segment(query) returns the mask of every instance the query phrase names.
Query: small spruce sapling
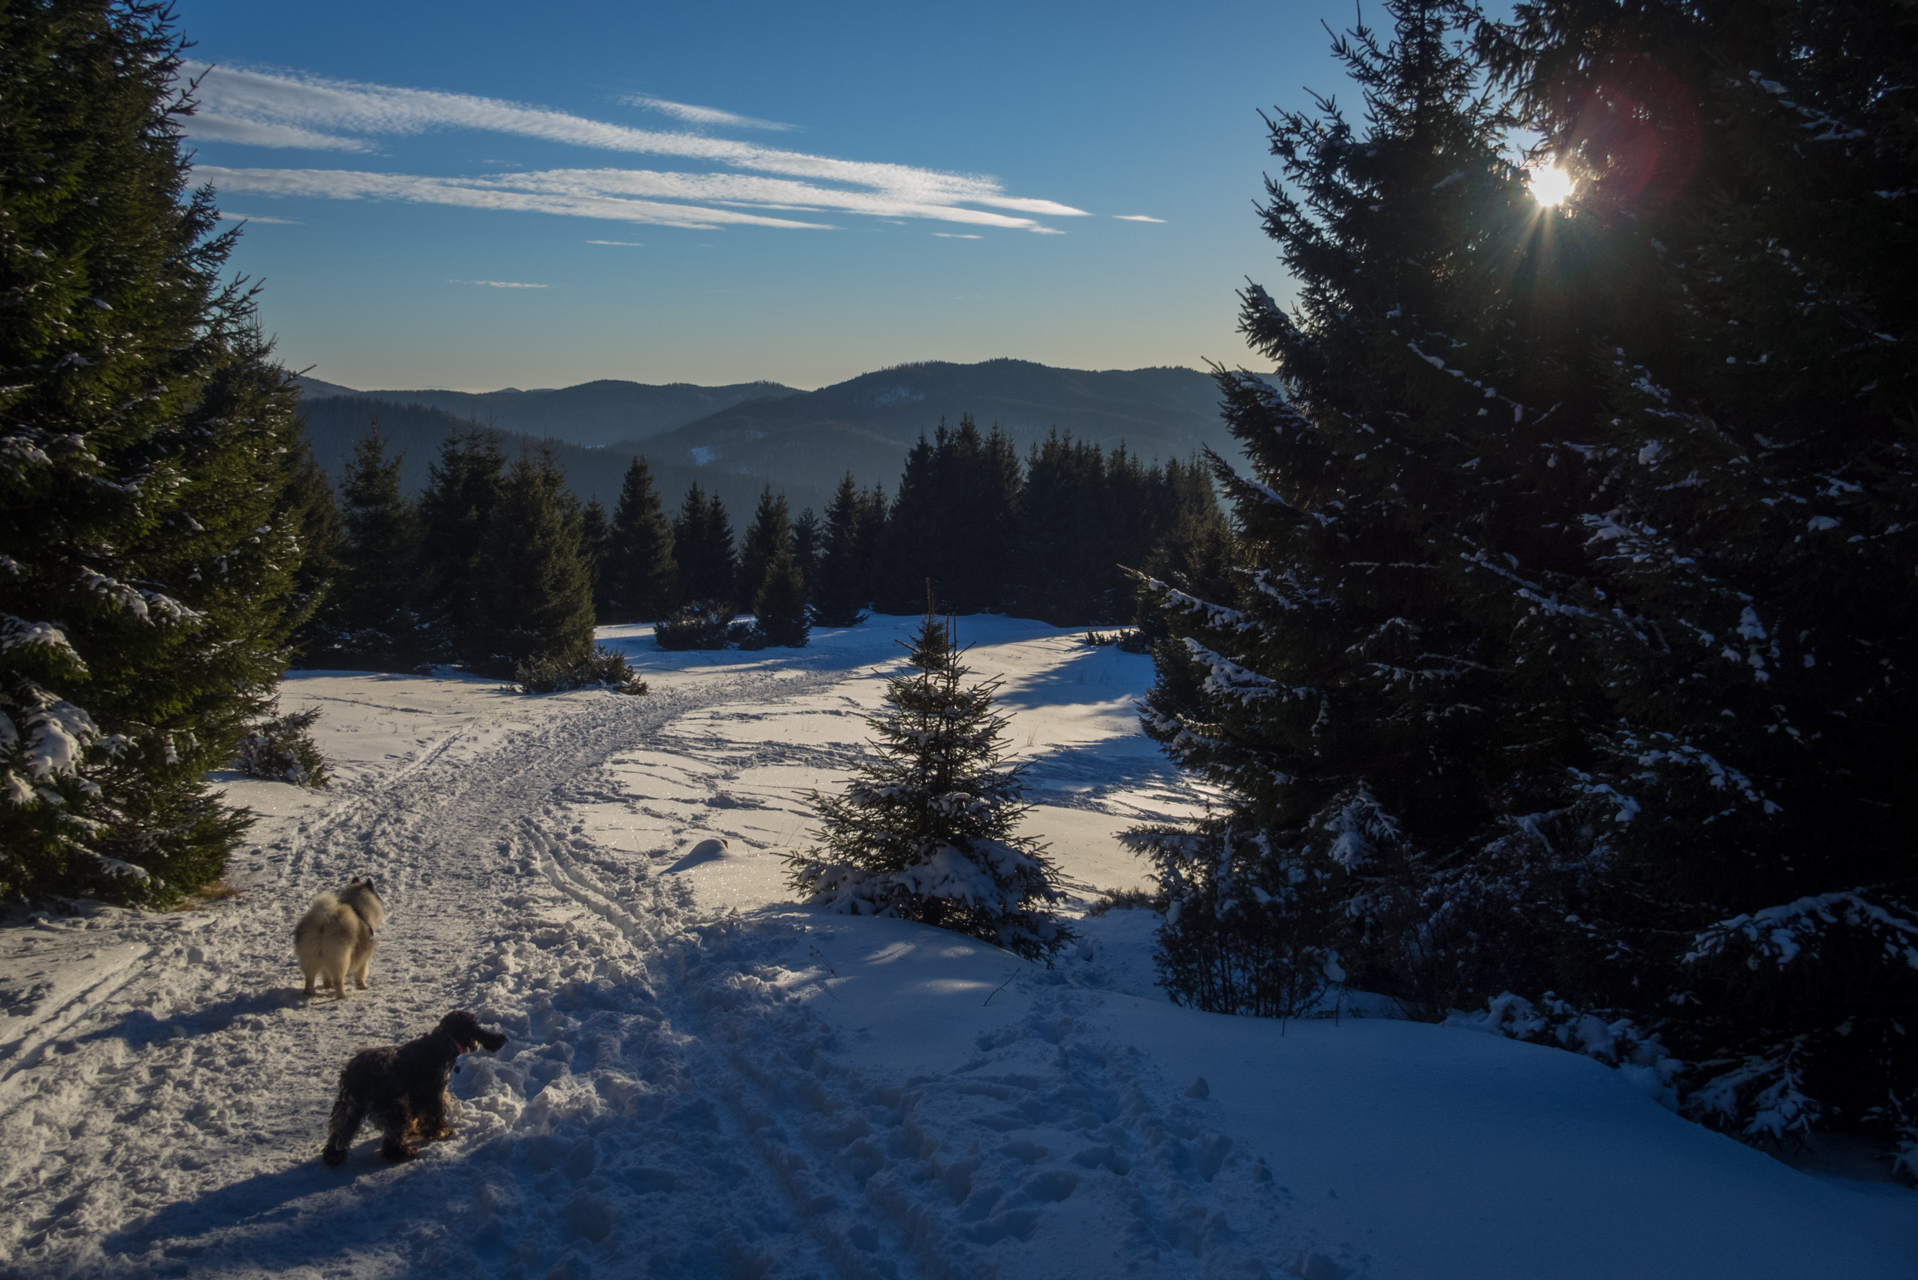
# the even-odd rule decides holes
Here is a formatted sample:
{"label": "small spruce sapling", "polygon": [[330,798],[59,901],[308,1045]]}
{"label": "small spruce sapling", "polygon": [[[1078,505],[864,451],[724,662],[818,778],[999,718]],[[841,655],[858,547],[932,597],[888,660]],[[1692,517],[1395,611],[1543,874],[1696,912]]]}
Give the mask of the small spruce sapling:
{"label": "small spruce sapling", "polygon": [[1055,868],[1040,844],[1014,831],[1026,811],[1020,766],[1002,769],[1004,718],[991,710],[996,681],[968,685],[950,621],[934,615],[929,597],[927,613],[910,645],[906,669],[888,681],[886,708],[871,718],[879,752],[860,767],[842,796],[809,795],[821,818],[820,848],[790,858],[791,884],[805,900],[844,913],[886,916],[932,924],[995,943],[1027,959],[1051,959],[1072,934],[1051,908],[1061,898]]}

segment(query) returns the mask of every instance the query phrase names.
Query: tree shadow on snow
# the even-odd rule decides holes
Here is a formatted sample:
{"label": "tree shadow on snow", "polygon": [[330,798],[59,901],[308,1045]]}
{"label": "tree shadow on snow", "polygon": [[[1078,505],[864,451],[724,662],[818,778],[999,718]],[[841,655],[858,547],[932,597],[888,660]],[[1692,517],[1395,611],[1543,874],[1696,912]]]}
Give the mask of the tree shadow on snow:
{"label": "tree shadow on snow", "polygon": [[[1071,652],[1064,661],[1037,673],[1019,675],[996,694],[994,699],[1003,709],[1030,710],[1135,700],[1152,681],[1151,658],[1125,654],[1113,647],[1086,647]],[[975,675],[991,675],[990,662],[974,660]]]}
{"label": "tree shadow on snow", "polygon": [[224,1030],[240,1017],[263,1015],[304,1004],[305,998],[298,988],[276,988],[237,996],[162,1020],[145,1009],[129,1010],[113,1023],[73,1038],[80,1043],[119,1039],[130,1048],[138,1049],[186,1035],[208,1034]]}
{"label": "tree shadow on snow", "polygon": [[1182,789],[1188,779],[1148,740],[1142,738],[1117,751],[1111,741],[1032,748],[1016,751],[1011,759],[1028,766],[1025,776],[1029,801],[1079,808],[1108,794],[1148,787]]}

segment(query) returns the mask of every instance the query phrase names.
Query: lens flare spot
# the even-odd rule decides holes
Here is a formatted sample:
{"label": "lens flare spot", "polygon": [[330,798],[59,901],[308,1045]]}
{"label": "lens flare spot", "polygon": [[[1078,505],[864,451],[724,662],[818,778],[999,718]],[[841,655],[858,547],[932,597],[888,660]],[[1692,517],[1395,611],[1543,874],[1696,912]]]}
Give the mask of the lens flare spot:
{"label": "lens flare spot", "polygon": [[1574,189],[1574,180],[1568,172],[1554,166],[1540,166],[1528,170],[1528,183],[1530,191],[1537,203],[1544,207],[1555,207],[1568,198]]}

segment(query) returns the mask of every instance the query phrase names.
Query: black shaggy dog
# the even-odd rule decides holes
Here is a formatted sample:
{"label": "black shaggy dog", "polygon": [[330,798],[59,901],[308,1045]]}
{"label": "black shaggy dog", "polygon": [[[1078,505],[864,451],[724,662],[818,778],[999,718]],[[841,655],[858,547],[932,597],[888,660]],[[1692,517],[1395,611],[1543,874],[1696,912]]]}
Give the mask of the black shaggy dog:
{"label": "black shaggy dog", "polygon": [[463,1010],[447,1014],[433,1032],[401,1045],[365,1049],[354,1055],[342,1072],[322,1159],[328,1167],[342,1164],[363,1122],[369,1119],[384,1132],[380,1155],[390,1160],[407,1160],[417,1156],[419,1144],[450,1136],[447,1087],[459,1056],[482,1047],[495,1052],[507,1041],[506,1034],[484,1030],[472,1014]]}

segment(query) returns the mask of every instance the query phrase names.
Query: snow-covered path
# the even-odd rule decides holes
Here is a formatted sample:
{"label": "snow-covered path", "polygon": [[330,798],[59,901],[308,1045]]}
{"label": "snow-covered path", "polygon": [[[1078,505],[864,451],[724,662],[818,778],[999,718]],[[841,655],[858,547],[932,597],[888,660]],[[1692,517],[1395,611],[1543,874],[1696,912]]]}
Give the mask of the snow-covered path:
{"label": "snow-covered path", "polygon": [[[1918,1255],[1918,1199],[1893,1188],[1838,1189],[1674,1119],[1596,1063],[1457,1030],[1377,1020],[1279,1027],[1180,1011],[1152,997],[1145,912],[1118,912],[1086,922],[1087,943],[1051,972],[949,933],[778,906],[779,850],[804,839],[803,788],[827,783],[860,742],[897,627],[875,623],[798,655],[661,655],[637,644],[654,693],[517,699],[478,682],[315,675],[289,683],[288,703],[316,703],[341,784],[323,796],[247,782],[238,794],[268,814],[232,875],[240,897],[165,917],[97,910],[0,931],[0,1251],[6,1275],[1051,1276],[1905,1275]],[[1108,835],[1142,814],[1190,812],[1204,798],[1166,770],[1129,722],[1145,663],[1032,624],[983,619],[976,668],[1008,677],[1002,701],[1045,804],[1033,818],[1081,885],[1113,888],[1139,877]],[[338,1069],[354,1048],[418,1035],[453,1007],[469,1007],[513,1037],[499,1056],[466,1059],[460,1135],[407,1166],[382,1166],[366,1137],[339,1171],[315,1160]],[[341,1002],[301,998],[289,932],[312,894],[370,872],[390,907],[369,990]],[[702,862],[678,856],[706,833],[726,838],[730,855]]]}

